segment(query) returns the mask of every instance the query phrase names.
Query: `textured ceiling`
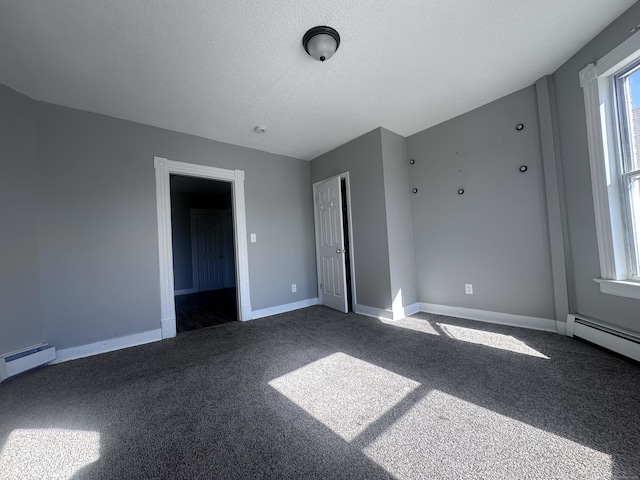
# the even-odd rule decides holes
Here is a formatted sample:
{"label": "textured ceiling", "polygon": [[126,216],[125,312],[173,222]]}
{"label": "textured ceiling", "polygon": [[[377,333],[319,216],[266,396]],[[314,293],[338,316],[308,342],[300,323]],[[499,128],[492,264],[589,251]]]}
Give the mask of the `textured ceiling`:
{"label": "textured ceiling", "polygon": [[[330,0],[108,0],[0,0],[0,82],[36,99],[276,153],[310,159],[381,125],[405,137],[524,87],[545,74],[551,73],[636,0],[380,0],[358,1]],[[324,64],[311,59],[303,50],[300,41],[307,28],[325,24],[338,29],[342,40],[338,53]],[[267,125],[267,133],[260,135],[252,131],[255,125]]]}

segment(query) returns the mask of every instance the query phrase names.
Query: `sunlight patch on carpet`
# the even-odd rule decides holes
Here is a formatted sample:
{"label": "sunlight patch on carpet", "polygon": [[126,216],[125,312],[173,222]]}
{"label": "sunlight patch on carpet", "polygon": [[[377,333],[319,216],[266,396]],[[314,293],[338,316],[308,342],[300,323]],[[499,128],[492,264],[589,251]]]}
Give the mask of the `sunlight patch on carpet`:
{"label": "sunlight patch on carpet", "polygon": [[442,323],[438,323],[439,327],[449,336],[457,340],[486,346],[498,349],[511,351],[512,352],[546,359],[550,358],[539,352],[512,336],[457,326]]}
{"label": "sunlight patch on carpet", "polygon": [[342,353],[335,353],[271,381],[269,385],[293,402],[314,418],[329,428],[346,441],[351,441],[418,387],[419,383],[380,367]]}
{"label": "sunlight patch on carpet", "polygon": [[65,480],[70,479],[84,467],[100,459],[100,436],[98,432],[88,431],[57,429],[15,429],[9,436],[0,454],[0,479],[19,479],[23,480],[34,479],[56,479]]}
{"label": "sunlight patch on carpet", "polygon": [[401,479],[432,478],[518,478],[573,479],[596,478],[610,479],[612,474],[612,458],[608,455],[565,438],[433,389],[363,450],[366,455],[396,478]]}
{"label": "sunlight patch on carpet", "polygon": [[408,317],[398,320],[390,320],[380,319],[380,322],[392,326],[402,328],[432,335],[440,335],[438,331],[426,320],[419,318]]}

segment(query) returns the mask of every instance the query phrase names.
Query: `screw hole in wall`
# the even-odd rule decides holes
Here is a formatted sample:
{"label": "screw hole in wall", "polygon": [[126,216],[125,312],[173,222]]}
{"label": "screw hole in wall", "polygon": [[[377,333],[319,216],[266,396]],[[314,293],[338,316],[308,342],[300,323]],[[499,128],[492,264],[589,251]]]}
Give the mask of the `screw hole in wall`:
{"label": "screw hole in wall", "polygon": [[412,192],[415,194],[418,193],[418,189],[417,188],[413,188]]}
{"label": "screw hole in wall", "polygon": [[464,194],[464,189],[460,188],[462,189],[459,189],[457,193],[460,195]]}
{"label": "screw hole in wall", "polygon": [[525,165],[523,165],[519,167],[519,171],[522,173],[525,173],[528,169],[529,168]]}
{"label": "screw hole in wall", "polygon": [[520,123],[515,126],[517,127],[515,127],[517,131],[522,131],[524,128],[524,124]]}
{"label": "screw hole in wall", "polygon": [[416,164],[415,163],[415,159],[411,159],[409,163],[412,165]]}

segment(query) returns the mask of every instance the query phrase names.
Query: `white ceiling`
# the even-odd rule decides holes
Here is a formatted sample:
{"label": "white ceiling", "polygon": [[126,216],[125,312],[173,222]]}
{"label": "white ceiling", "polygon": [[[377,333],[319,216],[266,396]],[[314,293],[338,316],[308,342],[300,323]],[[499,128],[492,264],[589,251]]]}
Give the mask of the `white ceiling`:
{"label": "white ceiling", "polygon": [[[636,0],[379,0],[357,1],[333,0],[36,0],[30,1],[0,0],[0,82],[36,99],[289,156],[311,159],[381,125],[405,137],[534,83],[541,76],[551,73]],[[323,64],[305,54],[300,41],[307,28],[325,24],[337,28],[343,40],[336,55]],[[252,131],[256,125],[267,125],[267,133],[260,135]]]}

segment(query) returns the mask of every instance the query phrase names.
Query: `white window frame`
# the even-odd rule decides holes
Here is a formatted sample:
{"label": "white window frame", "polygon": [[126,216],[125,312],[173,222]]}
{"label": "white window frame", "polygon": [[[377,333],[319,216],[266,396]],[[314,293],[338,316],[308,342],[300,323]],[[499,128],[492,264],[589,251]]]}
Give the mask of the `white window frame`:
{"label": "white window frame", "polygon": [[640,32],[638,32],[596,62],[587,65],[580,73],[580,81],[584,94],[591,173],[601,277],[594,280],[600,284],[600,288],[603,293],[631,298],[640,299],[640,283],[631,278],[628,261],[627,233],[625,229],[625,210],[620,189],[620,166],[622,165],[615,90],[615,76],[622,70],[640,59]]}

